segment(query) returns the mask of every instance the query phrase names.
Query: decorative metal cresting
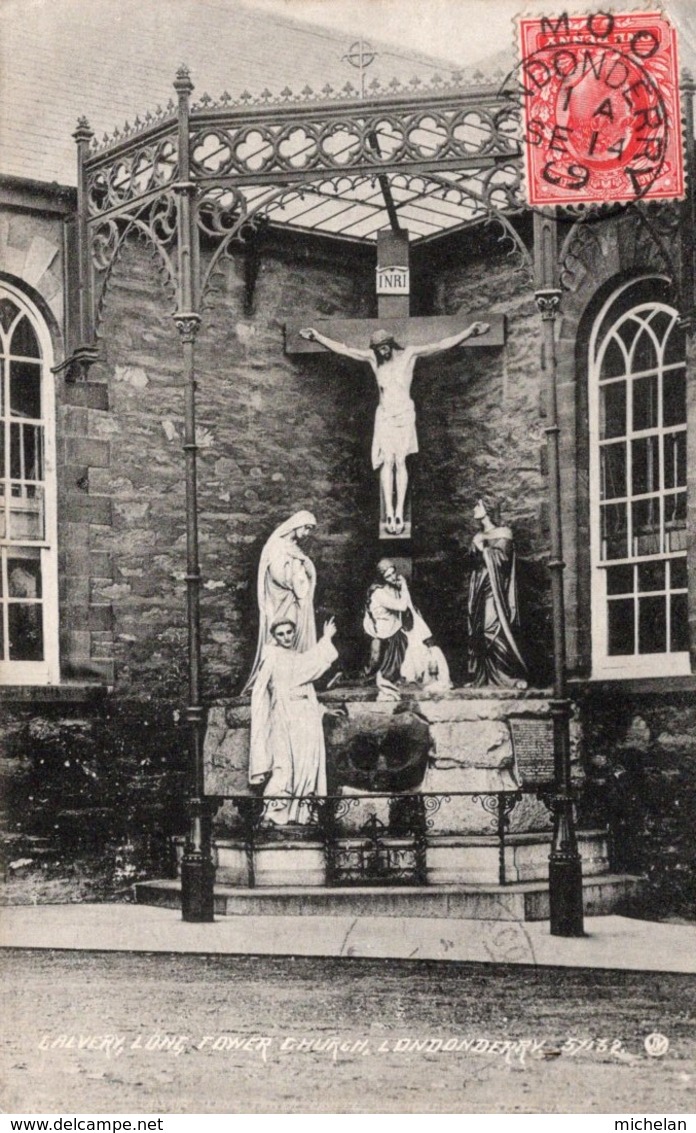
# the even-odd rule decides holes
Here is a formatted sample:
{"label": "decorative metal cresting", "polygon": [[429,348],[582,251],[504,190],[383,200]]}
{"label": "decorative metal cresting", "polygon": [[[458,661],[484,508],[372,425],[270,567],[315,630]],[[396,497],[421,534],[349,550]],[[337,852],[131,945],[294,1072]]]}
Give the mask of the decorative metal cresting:
{"label": "decorative metal cresting", "polygon": [[360,78],[360,95],[363,100],[366,96],[366,81],[368,69],[374,61],[378,53],[374,50],[369,42],[361,38],[352,44],[347,53],[343,56],[343,60],[347,62],[359,72]]}
{"label": "decorative metal cresting", "polygon": [[[521,259],[531,262],[529,252],[507,217],[521,208],[519,122],[515,99],[492,84],[461,86],[461,76],[408,86],[370,83],[363,101],[355,88],[304,93],[297,99],[285,90],[276,102],[267,91],[257,99],[245,94],[236,103],[227,93],[216,101],[205,95],[192,106],[193,83],[183,66],[174,81],[178,100],[96,144],[86,119],[78,125],[78,202],[80,254],[80,337],[72,361],[80,365],[94,361],[106,295],[117,259],[131,237],[148,242],[169,292],[177,298],[184,283],[178,246],[182,238],[181,185],[188,185],[191,256],[184,262],[202,302],[226,253],[261,225],[270,224],[357,241],[373,240],[388,223],[382,186],[387,178],[395,207],[416,242],[479,221],[498,221]],[[202,270],[197,245],[205,240],[206,255]]]}

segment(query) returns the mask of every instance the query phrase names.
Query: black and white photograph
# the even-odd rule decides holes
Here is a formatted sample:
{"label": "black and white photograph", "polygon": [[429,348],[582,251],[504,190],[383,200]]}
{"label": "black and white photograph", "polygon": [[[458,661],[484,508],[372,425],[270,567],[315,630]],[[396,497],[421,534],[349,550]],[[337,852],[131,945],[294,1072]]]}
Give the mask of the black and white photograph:
{"label": "black and white photograph", "polygon": [[696,9],[690,0],[538,0],[0,0],[0,958],[3,972],[0,1103],[9,1130],[168,1130],[168,1120],[219,1115],[472,1115],[516,1128],[523,1115],[586,1115],[591,1130],[696,1130]]}

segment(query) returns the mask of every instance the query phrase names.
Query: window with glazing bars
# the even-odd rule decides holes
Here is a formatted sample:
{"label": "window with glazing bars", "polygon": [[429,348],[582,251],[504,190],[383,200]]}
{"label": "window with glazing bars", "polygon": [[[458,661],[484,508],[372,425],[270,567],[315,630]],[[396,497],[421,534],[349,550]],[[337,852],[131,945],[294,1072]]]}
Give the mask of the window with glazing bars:
{"label": "window with glazing bars", "polygon": [[684,334],[679,325],[677,312],[667,304],[643,302],[617,313],[597,344],[592,377],[595,384],[594,413],[594,569],[602,584],[594,589],[601,632],[594,636],[610,666],[613,659],[643,659],[642,668],[648,670],[651,658],[685,655],[688,649],[687,569],[686,554],[686,386]]}

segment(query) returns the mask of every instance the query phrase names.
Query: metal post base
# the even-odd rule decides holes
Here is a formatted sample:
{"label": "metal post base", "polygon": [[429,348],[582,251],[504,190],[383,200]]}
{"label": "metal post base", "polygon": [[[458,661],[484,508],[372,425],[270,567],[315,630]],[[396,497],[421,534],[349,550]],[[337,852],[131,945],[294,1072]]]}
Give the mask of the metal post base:
{"label": "metal post base", "polygon": [[555,859],[552,852],[549,863],[550,934],[567,937],[584,937],[582,873],[579,855],[565,855]]}
{"label": "metal post base", "polygon": [[215,869],[212,861],[201,853],[187,849],[184,854],[181,869],[181,896],[182,918],[185,922],[203,923],[214,922],[214,887]]}

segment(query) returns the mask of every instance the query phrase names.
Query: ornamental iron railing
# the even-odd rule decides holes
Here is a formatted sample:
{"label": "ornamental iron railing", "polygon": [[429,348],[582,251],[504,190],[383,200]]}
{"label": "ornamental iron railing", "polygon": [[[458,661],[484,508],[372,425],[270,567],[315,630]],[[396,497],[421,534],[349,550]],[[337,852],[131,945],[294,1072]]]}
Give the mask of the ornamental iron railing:
{"label": "ornamental iron railing", "polygon": [[80,335],[75,366],[91,364],[85,348],[94,346],[113,268],[128,239],[145,240],[154,251],[173,298],[188,292],[191,310],[198,311],[218,263],[228,250],[265,224],[360,242],[371,242],[390,221],[384,195],[386,184],[394,212],[414,243],[477,222],[499,221],[501,238],[514,253],[514,268],[522,267],[531,278],[531,254],[507,217],[522,209],[519,103],[499,81],[462,85],[460,76],[423,85],[371,86],[363,100],[355,90],[304,92],[297,99],[287,90],[275,101],[269,96],[190,100],[194,88],[186,68],[181,68],[174,83],[177,99],[97,143],[87,121],[82,118],[74,135],[78,144],[78,222],[80,281]]}
{"label": "ornamental iron railing", "polygon": [[[305,806],[309,821],[300,825],[278,826],[269,816],[275,808],[287,808],[289,796],[230,796],[238,817],[231,830],[232,837],[241,843],[246,857],[247,885],[255,888],[258,847],[281,847],[284,841],[309,840],[322,846],[327,886],[428,885],[427,851],[435,831],[437,813],[457,799],[467,799],[481,807],[488,819],[476,837],[494,837],[498,856],[498,884],[508,885],[506,858],[511,814],[526,794],[540,800],[550,810],[553,801],[543,792],[518,791],[393,794],[309,795],[294,799],[292,804]],[[369,803],[380,804],[361,820],[360,809]]]}

